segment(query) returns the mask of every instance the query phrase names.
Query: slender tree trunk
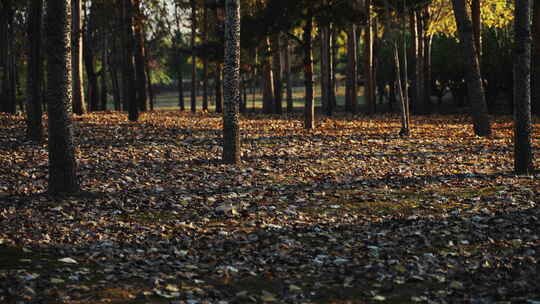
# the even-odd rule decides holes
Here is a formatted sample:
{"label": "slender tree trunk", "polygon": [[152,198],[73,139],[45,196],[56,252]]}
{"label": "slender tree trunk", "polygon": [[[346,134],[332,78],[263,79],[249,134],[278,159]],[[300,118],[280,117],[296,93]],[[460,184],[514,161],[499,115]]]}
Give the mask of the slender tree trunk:
{"label": "slender tree trunk", "polygon": [[471,106],[471,112],[473,123],[474,133],[479,136],[490,136],[491,132],[490,119],[488,114],[482,81],[478,56],[474,42],[473,31],[471,23],[467,16],[465,0],[452,0],[454,12],[458,29],[460,41],[466,60],[466,76],[468,93]]}
{"label": "slender tree trunk", "polygon": [[320,29],[321,41],[321,56],[320,64],[321,82],[321,102],[323,109],[327,115],[331,115],[332,111],[332,104],[330,99],[331,95],[331,79],[330,72],[331,68],[330,49],[330,32],[329,25],[321,25]]}
{"label": "slender tree trunk", "polygon": [[183,73],[181,69],[178,72],[178,85],[177,85],[179,97],[178,101],[178,105],[180,109],[180,111],[185,111],[185,101],[184,96],[183,77]]}
{"label": "slender tree trunk", "polygon": [[331,69],[330,73],[331,77],[331,82],[330,87],[331,85],[330,95],[331,109],[332,111],[337,108],[336,92],[338,89],[338,83],[336,77],[336,69],[338,61],[339,44],[337,39],[338,33],[338,29],[336,25],[332,30],[331,37]]}
{"label": "slender tree trunk", "polygon": [[271,36],[272,65],[273,74],[274,102],[274,112],[277,114],[282,114],[282,86],[281,73],[282,65],[280,56],[281,52],[280,34],[278,33]]}
{"label": "slender tree trunk", "polygon": [[[202,106],[204,111],[208,111],[208,57],[208,53],[206,50],[202,59],[203,61],[203,104]],[[203,33],[202,31],[203,39],[203,44],[206,46],[208,42],[208,9],[205,3],[204,5],[203,14]]]}
{"label": "slender tree trunk", "polygon": [[532,58],[533,62],[532,89],[532,109],[535,114],[540,115],[540,1],[533,1],[534,16],[533,17],[533,37],[534,49]]}
{"label": "slender tree trunk", "polygon": [[190,0],[191,6],[191,48],[192,54],[191,87],[191,112],[195,113],[197,105],[196,103],[197,95],[197,91],[196,60],[196,51],[195,47],[196,29],[196,0]]}
{"label": "slender tree trunk", "polygon": [[532,133],[530,78],[531,72],[531,4],[530,0],[515,0],[515,20],[514,71],[514,160],[515,172],[518,174],[531,174],[533,171],[532,148],[531,137]]}
{"label": "slender tree trunk", "polygon": [[147,83],[148,95],[150,110],[153,111],[155,107],[155,98],[154,87],[152,81],[152,75],[148,62],[148,58],[146,58],[145,70],[146,70]]}
{"label": "slender tree trunk", "polygon": [[304,58],[303,62],[304,66],[305,95],[304,120],[304,129],[315,129],[315,107],[313,97],[313,62],[312,49],[313,51],[312,43],[313,17],[312,13],[308,8],[308,14],[307,18],[306,23],[303,29],[303,46]]}
{"label": "slender tree trunk", "polygon": [[42,99],[42,89],[41,85],[43,76],[42,57],[41,50],[42,34],[41,27],[42,22],[43,0],[34,0],[29,4],[28,13],[28,28],[29,50],[28,62],[27,85],[27,117],[26,121],[27,125],[27,130],[26,134],[29,139],[36,142],[40,142],[43,140],[42,109],[41,103]]}
{"label": "slender tree trunk", "polygon": [[73,193],[79,191],[79,181],[76,173],[77,169],[75,158],[75,149],[73,141],[73,126],[70,118],[71,92],[71,56],[70,52],[71,46],[71,24],[70,20],[71,12],[71,4],[69,0],[47,0],[46,26],[47,48],[47,97],[49,117],[48,121],[49,139],[48,143],[49,157],[49,175],[48,190],[50,194]]}
{"label": "slender tree trunk", "polygon": [[365,46],[364,53],[364,91],[365,101],[368,107],[368,113],[373,114],[376,112],[376,102],[374,92],[376,83],[374,77],[374,68],[373,47],[374,41],[373,24],[371,16],[371,0],[366,0],[365,2],[366,16],[368,16],[367,21],[365,28],[364,45]]}
{"label": "slender tree trunk", "polygon": [[223,162],[230,164],[239,164],[241,153],[239,115],[240,91],[240,0],[226,0],[226,18],[225,41],[224,76],[224,101],[223,124]]}
{"label": "slender tree trunk", "polygon": [[268,38],[265,38],[261,50],[261,55],[260,55],[262,67],[262,74],[263,106],[263,113],[268,114],[272,113],[275,107],[274,104],[274,77],[272,69],[272,61],[269,40]]}
{"label": "slender tree trunk", "polygon": [[433,36],[428,34],[429,35],[425,35],[424,50],[424,107],[427,115],[431,113],[431,106],[432,84],[432,44]]}
{"label": "slender tree trunk", "polygon": [[402,82],[402,74],[404,75],[406,74],[401,72],[399,54],[399,48],[396,41],[394,44],[394,60],[396,76],[396,80],[395,85],[396,89],[395,90],[398,96],[400,102],[401,116],[401,129],[399,134],[403,136],[408,136],[410,133],[408,113],[407,109],[408,105],[407,106],[408,100],[406,91],[406,87]]}
{"label": "slender tree trunk", "polygon": [[285,48],[284,53],[285,76],[286,80],[286,95],[287,113],[292,113],[293,111],[293,98],[292,77],[291,73],[290,52],[290,45],[288,39],[285,39],[284,42],[285,43],[284,48]]}
{"label": "slender tree trunk", "polygon": [[350,25],[347,31],[347,70],[346,93],[346,111],[353,113],[353,114],[357,112],[357,56],[356,45],[357,47],[356,38],[356,26],[354,25]]}
{"label": "slender tree trunk", "polygon": [[425,62],[425,53],[424,55],[425,48],[424,44],[425,40],[424,25],[424,19],[422,11],[419,10],[414,13],[417,15],[416,21],[417,33],[418,37],[417,42],[418,51],[416,61],[416,68],[415,66],[416,78],[415,82],[416,88],[416,102],[417,106],[421,109],[420,113],[424,114],[427,113],[427,109],[425,107],[425,100],[424,95],[425,91],[424,87],[425,83],[425,70],[424,66]]}
{"label": "slender tree trunk", "polygon": [[71,0],[72,6],[72,47],[71,51],[72,57],[72,69],[73,79],[72,83],[73,89],[73,112],[78,115],[83,115],[86,111],[84,100],[83,75],[83,40],[82,38],[83,34],[82,11],[82,4],[81,0]]}
{"label": "slender tree trunk", "polygon": [[215,94],[216,112],[218,113],[222,113],[223,111],[223,100],[222,83],[221,78],[222,80],[222,74],[223,72],[222,65],[219,63],[216,64],[215,81]]}

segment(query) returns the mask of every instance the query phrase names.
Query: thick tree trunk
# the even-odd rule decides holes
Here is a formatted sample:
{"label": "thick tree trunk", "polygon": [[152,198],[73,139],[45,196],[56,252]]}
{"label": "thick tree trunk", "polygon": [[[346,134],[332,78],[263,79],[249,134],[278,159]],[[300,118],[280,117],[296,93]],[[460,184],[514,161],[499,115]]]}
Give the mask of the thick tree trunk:
{"label": "thick tree trunk", "polygon": [[460,41],[466,61],[466,69],[465,67],[468,93],[471,106],[471,114],[473,122],[474,133],[479,136],[491,136],[491,131],[490,120],[487,109],[482,81],[478,56],[474,42],[473,31],[471,23],[467,16],[465,0],[452,0],[454,12],[458,29]]}
{"label": "thick tree trunk", "polygon": [[141,0],[137,0],[134,5],[135,20],[134,33],[134,42],[135,50],[134,48],[136,79],[136,94],[138,109],[141,111],[147,111],[149,107],[148,92],[148,86],[146,70],[146,59],[145,42],[143,24],[143,15],[141,11],[140,4]]}
{"label": "thick tree trunk", "polygon": [[71,50],[70,28],[71,5],[69,0],[47,0],[46,26],[47,48],[47,97],[49,117],[48,121],[49,139],[48,143],[49,157],[49,173],[48,190],[50,194],[74,193],[79,191],[79,181],[76,173],[77,167],[75,159],[75,149],[73,141],[73,126],[70,118],[71,96]]}
{"label": "thick tree trunk", "polygon": [[27,85],[27,102],[26,111],[27,117],[26,121],[27,125],[27,130],[26,135],[28,139],[37,142],[42,142],[44,133],[42,122],[42,86],[43,70],[41,49],[42,35],[41,29],[43,4],[43,0],[34,0],[29,4],[28,11],[28,28],[29,50],[28,62]]}
{"label": "thick tree trunk", "polygon": [[532,105],[532,109],[535,114],[540,115],[540,1],[534,1],[533,5],[534,9],[533,24],[533,29],[534,49],[532,58],[533,62],[532,89],[532,99],[533,103]]}
{"label": "thick tree trunk", "polygon": [[124,26],[123,35],[125,55],[124,54],[123,73],[123,78],[124,84],[123,89],[124,93],[124,97],[127,101],[128,111],[128,119],[131,121],[137,121],[139,114],[136,97],[136,89],[134,61],[133,28],[133,0],[121,0],[123,3],[123,14]]}
{"label": "thick tree trunk", "polygon": [[282,114],[282,88],[281,71],[282,65],[280,56],[281,52],[280,34],[278,33],[271,36],[271,41],[272,63],[273,77],[274,99],[274,113],[278,114]]}
{"label": "thick tree trunk", "polygon": [[307,18],[306,23],[303,29],[303,52],[304,58],[303,62],[304,66],[305,95],[304,120],[304,129],[315,129],[315,106],[313,98],[313,58],[312,54],[313,50],[312,43],[312,33],[313,27],[312,14],[309,10]]}
{"label": "thick tree trunk", "polygon": [[515,0],[515,20],[514,71],[514,165],[516,174],[533,174],[532,145],[531,139],[532,131],[530,81],[531,68],[531,4],[530,0]]}
{"label": "thick tree trunk", "polygon": [[71,61],[72,63],[72,73],[73,77],[72,81],[73,91],[72,89],[73,99],[73,112],[78,115],[82,115],[86,112],[86,108],[84,100],[83,71],[83,39],[82,4],[81,0],[71,0],[72,6],[72,47],[71,51],[72,57]]}
{"label": "thick tree trunk", "polygon": [[290,55],[290,45],[288,39],[285,39],[284,42],[285,43],[284,48],[284,64],[286,83],[286,95],[287,113],[292,113],[293,111],[293,94],[292,81]]}
{"label": "thick tree trunk", "polygon": [[191,112],[195,113],[196,111],[197,105],[196,101],[197,97],[197,91],[196,60],[196,51],[195,47],[196,29],[196,0],[190,0],[191,6],[191,44],[192,60],[191,69],[192,67],[191,74]]}
{"label": "thick tree trunk", "polygon": [[356,39],[356,25],[350,25],[347,30],[347,62],[346,99],[346,103],[345,108],[347,112],[356,113],[357,109],[357,53],[356,48],[357,44]]}
{"label": "thick tree trunk", "polygon": [[241,155],[239,114],[240,92],[240,0],[226,0],[226,18],[225,41],[224,76],[224,102],[223,125],[223,162],[230,164],[239,164]]}

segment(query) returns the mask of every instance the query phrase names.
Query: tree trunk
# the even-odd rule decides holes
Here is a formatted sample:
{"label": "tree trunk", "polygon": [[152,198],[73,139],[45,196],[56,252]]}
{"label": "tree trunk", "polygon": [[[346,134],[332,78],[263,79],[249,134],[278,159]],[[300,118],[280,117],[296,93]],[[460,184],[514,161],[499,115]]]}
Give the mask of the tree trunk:
{"label": "tree trunk", "polygon": [[225,41],[224,74],[224,102],[223,125],[223,162],[230,164],[239,164],[241,155],[239,115],[240,91],[240,0],[226,0],[226,18]]}
{"label": "tree trunk", "polygon": [[491,132],[490,119],[488,115],[481,75],[480,66],[474,41],[472,25],[467,16],[465,0],[452,0],[454,12],[458,29],[460,41],[466,60],[466,69],[465,67],[468,93],[471,106],[471,112],[473,123],[474,133],[479,136],[490,136]]}
{"label": "tree trunk", "polygon": [[284,44],[285,42],[284,49],[285,47],[284,54],[285,76],[287,89],[286,90],[286,95],[287,113],[292,113],[293,111],[293,98],[292,77],[291,73],[290,52],[290,45],[288,39],[284,39]]}
{"label": "tree trunk", "polygon": [[[97,75],[95,69],[95,59],[93,40],[94,25],[96,14],[94,5],[93,3],[89,10],[90,15],[85,17],[86,23],[86,32],[83,37],[84,41],[82,45],[83,47],[84,63],[86,70],[88,81],[88,90],[87,95],[89,107],[88,107],[90,111],[97,111],[99,108],[99,95],[98,82]],[[75,102],[74,105],[75,108]]]}
{"label": "tree trunk", "polygon": [[180,111],[185,111],[185,101],[184,96],[183,77],[183,73],[180,67],[180,69],[178,72],[178,83],[177,87],[179,96],[178,103],[178,105],[180,109]]}
{"label": "tree trunk", "polygon": [[515,0],[515,6],[514,73],[514,165],[516,174],[533,174],[532,145],[531,138],[532,132],[530,83],[531,51],[531,4],[530,0]]}
{"label": "tree trunk", "polygon": [[[202,57],[203,63],[203,104],[202,106],[204,111],[208,111],[208,52],[206,49],[203,58]],[[205,2],[203,12],[203,30],[202,34],[203,38],[203,43],[207,49],[208,37],[208,9]]]}
{"label": "tree trunk", "polygon": [[121,0],[123,3],[123,14],[124,26],[123,35],[125,55],[124,54],[123,73],[123,78],[124,84],[123,89],[124,93],[124,97],[127,101],[128,111],[128,119],[133,122],[138,120],[139,112],[136,97],[136,89],[134,61],[133,28],[133,0]]}
{"label": "tree trunk", "polygon": [[424,48],[424,107],[427,115],[431,113],[431,106],[432,84],[432,47],[433,35],[425,35]]}
{"label": "tree trunk", "polygon": [[336,77],[336,70],[338,59],[339,45],[337,37],[339,29],[335,25],[332,30],[331,37],[331,66],[330,64],[331,69],[330,74],[331,78],[331,82],[330,87],[331,87],[330,94],[331,109],[332,111],[337,108],[336,92],[338,89],[338,83]]}
{"label": "tree trunk", "polygon": [[222,65],[219,63],[216,64],[215,81],[215,94],[216,112],[218,113],[222,113],[223,111],[223,98],[222,87],[222,83],[221,78],[222,80]]}
{"label": "tree trunk", "polygon": [[321,52],[320,68],[321,90],[321,102],[323,109],[327,115],[331,115],[332,111],[332,104],[330,99],[331,93],[331,88],[330,63],[330,36],[329,25],[321,25],[320,30],[321,48],[320,52]]}
{"label": "tree trunk", "polygon": [[[396,41],[394,44],[394,59],[395,69],[396,75],[395,90],[398,96],[400,102],[401,116],[401,129],[399,134],[403,136],[408,136],[410,133],[409,118],[408,108],[407,87],[402,81],[402,75],[405,75],[405,71],[402,73],[400,66],[399,52],[399,48]],[[404,56],[404,60],[406,60],[406,56]]]}
{"label": "tree trunk", "polygon": [[147,85],[148,95],[150,110],[153,111],[155,107],[155,96],[154,89],[152,81],[152,76],[148,60],[148,52],[145,58],[145,68],[147,80]]}
{"label": "tree trunk", "polygon": [[356,45],[357,47],[356,38],[356,28],[354,24],[348,27],[347,32],[347,69],[346,92],[346,103],[345,107],[346,111],[350,112],[354,114],[357,110],[357,56]]}
{"label": "tree trunk", "polygon": [[274,77],[272,69],[271,56],[270,52],[269,39],[265,38],[262,46],[260,55],[262,67],[262,74],[263,108],[263,113],[268,114],[272,113],[274,109],[274,85]]}
{"label": "tree trunk", "polygon": [[78,115],[85,114],[86,110],[84,99],[83,72],[83,40],[82,38],[83,34],[82,11],[82,4],[81,0],[71,0],[72,6],[72,47],[71,51],[72,57],[71,61],[72,63],[72,73],[73,77],[72,81],[73,91],[73,112]]}
{"label": "tree trunk", "polygon": [[532,98],[533,103],[532,105],[532,109],[535,114],[540,115],[540,1],[533,1],[534,12],[533,23],[534,55],[532,56],[533,64],[532,87],[533,85]]}
{"label": "tree trunk", "polygon": [[196,69],[196,51],[195,47],[196,29],[196,0],[190,0],[191,6],[191,50],[192,54],[191,87],[191,112],[195,113],[197,105],[196,103],[197,93],[197,87],[196,80],[197,82]]}
{"label": "tree trunk", "polygon": [[473,31],[474,38],[474,42],[477,53],[480,62],[481,55],[482,53],[481,40],[481,0],[471,0],[471,11]]}
{"label": "tree trunk", "polygon": [[0,12],[0,18],[2,25],[2,29],[1,31],[3,48],[2,61],[4,70],[3,77],[0,81],[2,81],[0,95],[0,112],[15,114],[16,112],[16,100],[15,59],[14,40],[15,42],[14,31],[14,8],[11,0],[5,0],[3,9]]}
{"label": "tree trunk", "polygon": [[140,111],[147,111],[149,107],[148,94],[148,85],[146,71],[146,59],[145,42],[143,24],[143,15],[141,11],[140,4],[141,0],[137,0],[134,4],[135,21],[134,28],[134,47],[135,45],[134,53],[135,57],[136,89],[137,106]]}
{"label": "tree trunk", "polygon": [[73,126],[70,118],[71,92],[71,56],[70,52],[71,46],[71,24],[70,20],[71,12],[70,0],[47,0],[46,26],[47,48],[47,97],[49,117],[48,121],[49,139],[48,146],[49,154],[49,171],[48,192],[53,195],[64,193],[74,193],[79,191],[79,182],[76,172],[75,149],[73,141]]}
{"label": "tree trunk", "polygon": [[28,62],[27,85],[27,120],[26,118],[27,130],[26,135],[28,139],[37,142],[43,141],[42,108],[41,104],[42,98],[42,86],[43,70],[41,49],[42,35],[41,26],[42,22],[43,0],[34,0],[29,4],[28,11],[28,29],[29,51]]}
{"label": "tree trunk", "polygon": [[417,36],[417,50],[416,65],[415,69],[416,75],[415,83],[416,87],[416,101],[418,112],[423,114],[427,113],[427,109],[425,107],[425,100],[424,95],[425,91],[424,87],[425,83],[425,70],[424,66],[425,62],[425,45],[424,18],[422,10],[419,10],[414,13],[418,17],[416,18]]}
{"label": "tree trunk", "polygon": [[376,112],[376,102],[374,93],[375,87],[374,70],[373,47],[373,38],[374,34],[373,31],[373,27],[371,17],[371,0],[365,0],[366,17],[368,15],[367,22],[365,29],[364,44],[365,47],[364,52],[364,91],[365,101],[368,107],[368,113],[373,114]]}
{"label": "tree trunk", "polygon": [[101,101],[100,110],[107,110],[108,96],[107,72],[108,67],[107,60],[107,48],[108,44],[105,35],[103,35],[102,38],[104,41],[103,49],[102,51],[101,58],[102,66],[100,72],[101,87],[100,100]]}
{"label": "tree trunk", "polygon": [[313,17],[312,13],[308,8],[308,14],[307,18],[306,23],[303,29],[303,48],[304,58],[303,62],[304,66],[305,95],[304,120],[304,129],[315,129],[315,107],[313,97],[313,76],[312,43]]}
{"label": "tree trunk", "polygon": [[281,70],[282,66],[280,54],[281,55],[280,34],[278,33],[271,36],[271,41],[272,63],[273,76],[274,100],[274,112],[277,114],[282,114],[282,89]]}

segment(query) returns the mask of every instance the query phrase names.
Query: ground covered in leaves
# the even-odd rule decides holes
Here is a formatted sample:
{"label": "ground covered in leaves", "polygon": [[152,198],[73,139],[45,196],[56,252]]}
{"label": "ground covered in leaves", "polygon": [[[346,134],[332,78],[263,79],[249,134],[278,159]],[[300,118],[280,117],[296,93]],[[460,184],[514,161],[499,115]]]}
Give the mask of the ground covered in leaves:
{"label": "ground covered in leaves", "polygon": [[[396,116],[360,117],[340,116],[319,121],[316,131],[304,131],[298,117],[249,116],[242,120],[244,153],[241,166],[221,165],[221,119],[216,115],[156,112],[143,115],[139,123],[128,123],[123,113],[99,113],[76,118],[77,154],[83,192],[73,197],[51,198],[45,194],[47,167],[46,145],[35,145],[24,141],[24,121],[20,117],[0,116],[0,303],[8,303],[322,303],[540,303],[540,175],[516,177],[512,172],[511,123],[509,117],[496,119],[493,139],[475,138],[467,119],[455,116],[416,117],[411,138],[398,137],[399,123]],[[534,137],[535,167],[540,167],[540,134],[537,122]]]}

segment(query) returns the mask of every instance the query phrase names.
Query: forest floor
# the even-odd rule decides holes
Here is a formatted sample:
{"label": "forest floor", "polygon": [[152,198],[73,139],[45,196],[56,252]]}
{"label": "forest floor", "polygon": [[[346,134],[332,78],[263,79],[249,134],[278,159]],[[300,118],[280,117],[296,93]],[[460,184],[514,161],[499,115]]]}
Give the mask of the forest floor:
{"label": "forest floor", "polygon": [[[217,115],[158,112],[143,114],[138,123],[127,122],[125,115],[111,112],[87,115],[76,118],[77,155],[83,193],[58,199],[46,195],[47,147],[24,142],[24,118],[0,115],[0,303],[376,303],[540,303],[540,174],[516,177],[512,172],[512,125],[509,117],[498,117],[494,123],[494,137],[487,139],[473,136],[468,119],[456,116],[414,116],[412,137],[400,139],[398,116],[354,117],[342,115],[318,121],[316,131],[304,131],[299,117],[249,116],[242,119],[243,139],[242,165],[232,166],[221,165],[221,120]],[[535,167],[540,168],[540,124],[536,121],[534,141]]]}

